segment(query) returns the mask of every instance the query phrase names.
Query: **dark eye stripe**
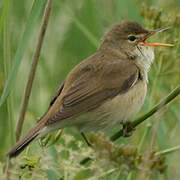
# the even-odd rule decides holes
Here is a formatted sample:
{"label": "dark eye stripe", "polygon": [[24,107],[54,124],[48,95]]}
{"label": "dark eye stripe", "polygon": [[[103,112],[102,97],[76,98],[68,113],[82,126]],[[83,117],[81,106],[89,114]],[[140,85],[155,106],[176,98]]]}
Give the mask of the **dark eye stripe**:
{"label": "dark eye stripe", "polygon": [[134,36],[130,36],[127,38],[131,41],[135,41],[136,37]]}

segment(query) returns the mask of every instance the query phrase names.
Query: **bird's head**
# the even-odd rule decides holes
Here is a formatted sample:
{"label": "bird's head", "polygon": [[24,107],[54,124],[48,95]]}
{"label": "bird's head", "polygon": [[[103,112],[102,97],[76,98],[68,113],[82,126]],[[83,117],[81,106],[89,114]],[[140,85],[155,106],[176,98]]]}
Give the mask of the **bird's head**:
{"label": "bird's head", "polygon": [[[147,43],[146,40],[153,35],[159,32],[161,32],[169,28],[165,27],[154,30],[148,30],[142,27],[138,22],[130,21],[123,21],[120,23],[116,24],[107,32],[103,38],[101,43],[100,48],[113,48],[118,50],[123,53],[124,52],[128,54],[130,54],[134,56],[140,56],[144,58],[141,58],[142,63],[145,63],[145,65],[149,70],[150,65],[152,62],[154,58],[154,47],[163,46],[173,46],[172,44],[158,43]],[[136,58],[139,59],[141,59],[140,58]]]}

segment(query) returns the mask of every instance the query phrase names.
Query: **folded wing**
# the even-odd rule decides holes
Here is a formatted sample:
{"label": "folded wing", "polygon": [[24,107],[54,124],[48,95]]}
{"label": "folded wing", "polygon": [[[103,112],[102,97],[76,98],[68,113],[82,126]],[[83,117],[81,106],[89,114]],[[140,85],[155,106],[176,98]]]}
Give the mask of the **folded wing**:
{"label": "folded wing", "polygon": [[[61,107],[56,113],[56,114],[47,120],[46,125],[55,123],[60,120],[75,116],[81,113],[89,111],[101,105],[105,101],[112,98],[121,93],[125,93],[127,91],[138,81],[139,71],[137,67],[133,62],[126,60],[113,60],[103,63],[103,66],[100,64],[95,67],[93,65],[83,66],[80,71],[72,73],[69,77],[69,85],[67,89],[65,83],[65,91],[63,92],[62,103]],[[75,77],[77,78],[71,78],[71,76]]]}

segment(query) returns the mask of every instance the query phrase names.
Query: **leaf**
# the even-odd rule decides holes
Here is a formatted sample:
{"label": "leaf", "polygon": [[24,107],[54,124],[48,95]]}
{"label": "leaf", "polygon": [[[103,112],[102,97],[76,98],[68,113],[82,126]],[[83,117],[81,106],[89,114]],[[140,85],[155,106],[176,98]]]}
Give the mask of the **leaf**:
{"label": "leaf", "polygon": [[40,14],[43,6],[44,4],[42,0],[35,0],[33,4],[29,18],[28,18],[26,26],[22,40],[20,44],[13,60],[13,63],[12,70],[9,76],[6,84],[1,97],[0,102],[0,106],[4,103],[9,93],[12,88],[21,62],[24,52],[28,45],[28,43],[32,33],[35,26],[36,21]]}
{"label": "leaf", "polygon": [[65,10],[69,12],[69,14],[71,14],[71,17],[73,21],[80,30],[80,32],[81,30],[84,34],[89,40],[92,44],[92,46],[93,44],[95,48],[98,48],[98,45],[99,43],[95,36],[90,32],[88,28],[87,28],[80,22],[78,18],[76,18],[76,16],[72,14],[68,9]]}
{"label": "leaf", "polygon": [[4,5],[2,13],[0,19],[0,38],[1,40],[1,35],[3,27],[5,17],[8,5],[8,0],[5,0],[4,3]]}
{"label": "leaf", "polygon": [[59,180],[60,178],[58,174],[57,175],[57,171],[56,173],[53,169],[47,169],[46,171],[48,180]]}
{"label": "leaf", "polygon": [[93,174],[92,170],[88,169],[84,169],[86,170],[83,170],[77,173],[73,179],[74,180],[82,180],[90,178]]}

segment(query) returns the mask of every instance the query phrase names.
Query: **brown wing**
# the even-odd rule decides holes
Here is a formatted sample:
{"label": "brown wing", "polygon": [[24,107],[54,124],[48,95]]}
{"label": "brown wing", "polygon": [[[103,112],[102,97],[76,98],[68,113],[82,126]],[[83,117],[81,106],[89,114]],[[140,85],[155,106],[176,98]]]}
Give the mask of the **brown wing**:
{"label": "brown wing", "polygon": [[53,97],[50,102],[49,106],[53,106],[52,105],[61,93],[65,83],[65,81],[63,81],[59,86],[58,90],[56,91]]}
{"label": "brown wing", "polygon": [[49,119],[45,124],[48,125],[57,121],[71,117],[79,114],[80,113],[86,112],[95,108],[102,104],[103,102],[114,97],[119,94],[125,92],[129,89],[137,82],[138,78],[139,70],[135,64],[127,60],[116,60],[107,62],[102,66],[102,62],[95,67],[92,65],[88,65],[88,69],[86,66],[82,66],[82,68],[73,74],[73,73],[68,77],[67,81],[69,84],[68,86],[64,85],[65,92],[63,92],[62,103],[61,108],[57,111],[55,115]]}
{"label": "brown wing", "polygon": [[54,103],[61,93],[64,86],[65,81],[63,81],[59,86],[58,90],[56,91],[49,104],[49,106],[47,110],[40,119],[38,119],[36,123],[37,123],[43,119],[48,112],[51,107]]}

